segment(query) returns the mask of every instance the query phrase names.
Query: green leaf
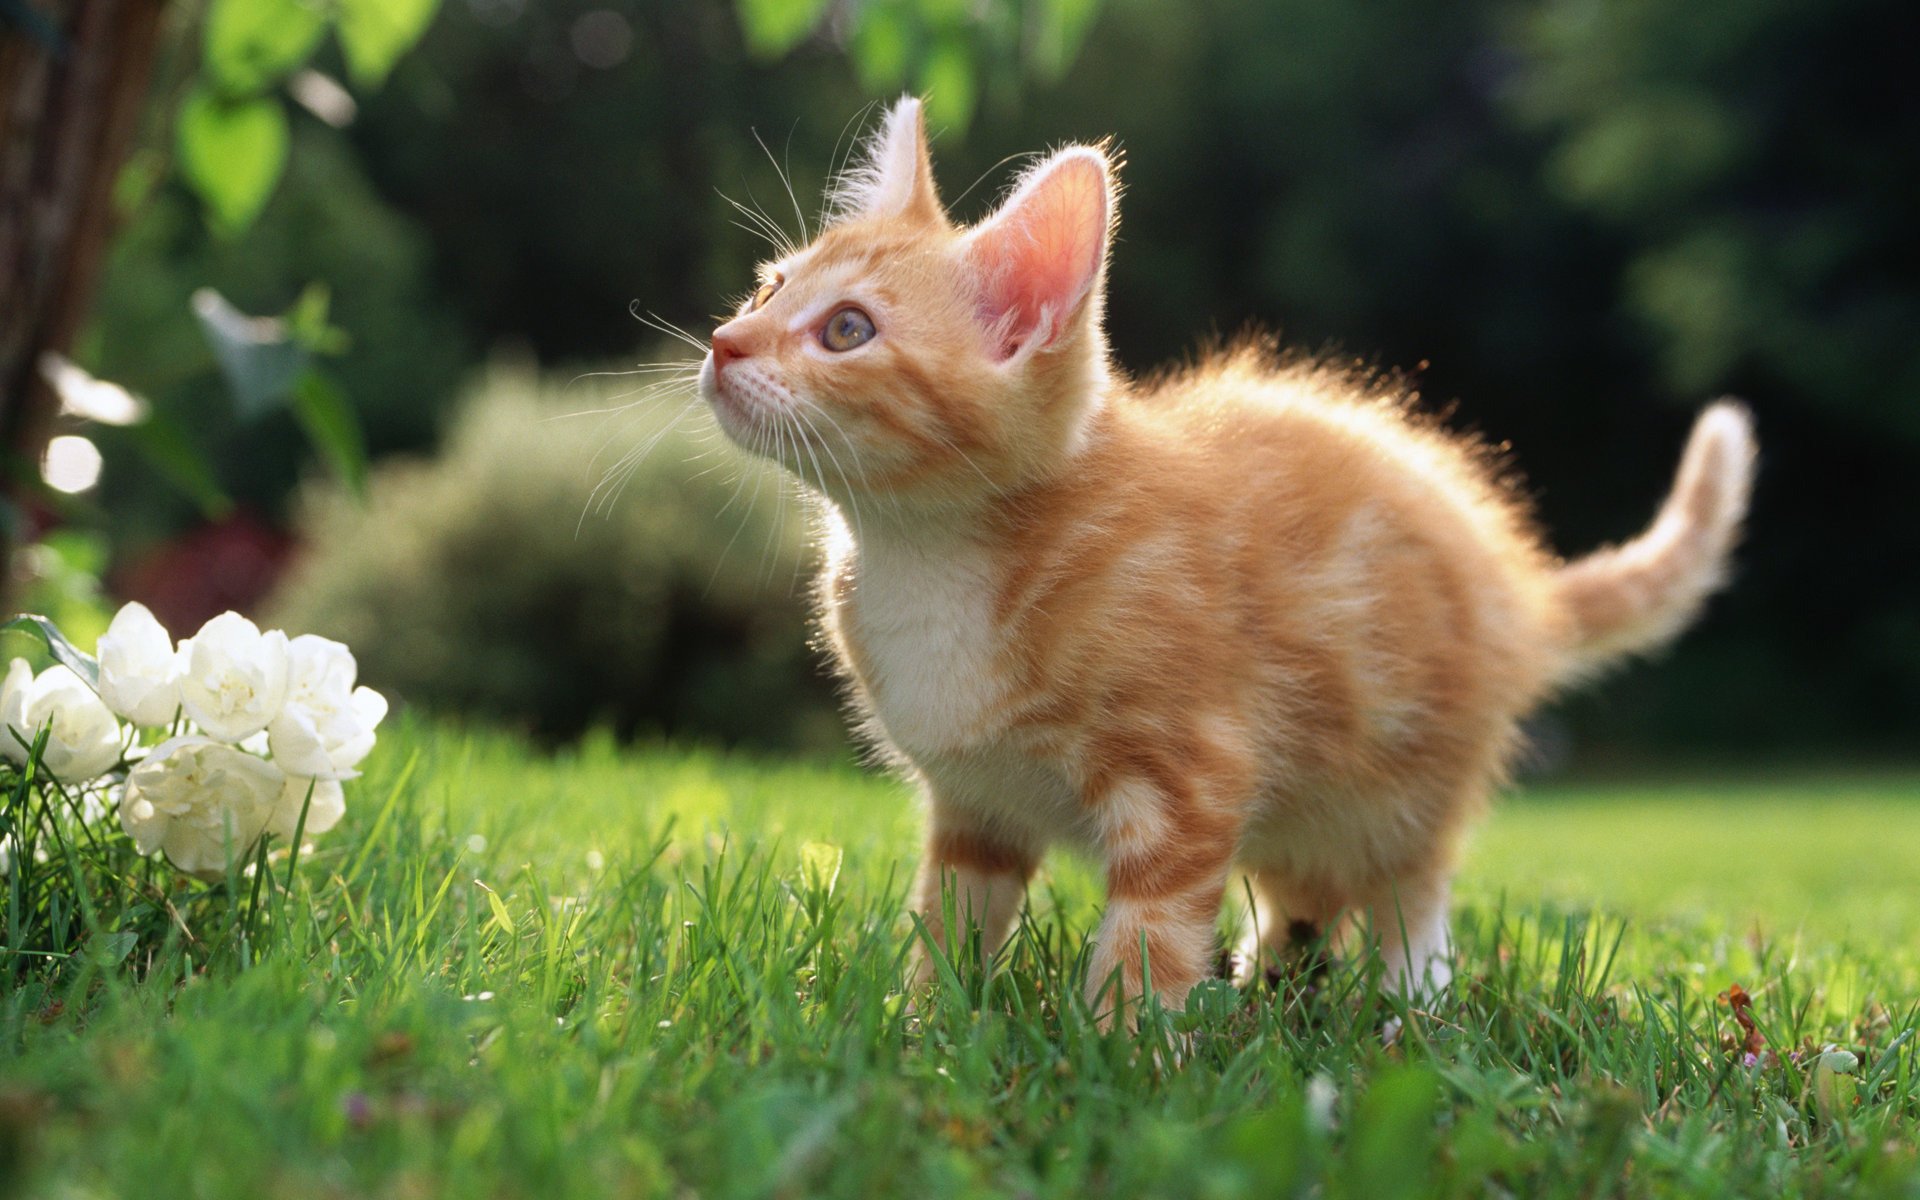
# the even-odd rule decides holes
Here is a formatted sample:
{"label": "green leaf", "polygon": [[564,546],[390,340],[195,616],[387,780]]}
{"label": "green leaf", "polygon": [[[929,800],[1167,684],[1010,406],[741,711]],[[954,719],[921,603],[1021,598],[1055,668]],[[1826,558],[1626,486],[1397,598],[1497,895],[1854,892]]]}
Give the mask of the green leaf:
{"label": "green leaf", "polygon": [[971,0],[913,0],[912,7],[917,15],[930,27],[941,30],[961,30],[973,22],[977,5]]}
{"label": "green leaf", "polygon": [[949,36],[940,38],[920,68],[918,89],[924,98],[929,124],[948,127],[957,131],[964,130],[973,114],[976,98],[975,67],[964,39]]}
{"label": "green leaf", "polygon": [[491,887],[476,879],[475,884],[485,893],[492,915],[492,923],[498,926],[502,932],[511,936],[514,932],[514,925],[509,910],[499,895]]}
{"label": "green leaf", "polygon": [[239,416],[251,420],[283,406],[292,396],[295,386],[307,370],[313,358],[307,347],[291,335],[287,322],[276,318],[248,316],[211,288],[202,288],[192,296],[192,307],[229,388]]}
{"label": "green leaf", "polygon": [[97,692],[99,687],[99,668],[97,660],[71,644],[55,624],[46,617],[35,614],[22,614],[0,626],[4,630],[22,630],[36,634],[45,642],[54,660],[70,669]]}
{"label": "green leaf", "polygon": [[333,380],[318,370],[309,370],[294,388],[293,410],[310,442],[332,470],[356,496],[364,496],[368,463],[363,433],[356,415],[343,392]]}
{"label": "green leaf", "polygon": [[802,879],[809,890],[822,896],[831,896],[842,865],[843,853],[839,847],[828,843],[816,842],[807,842],[800,847],[799,854]]}
{"label": "green leaf", "polygon": [[1044,82],[1056,82],[1076,60],[1100,6],[1100,0],[1047,0],[1041,7],[1039,29],[1030,60],[1033,73]]}
{"label": "green leaf", "polygon": [[1439,1084],[1432,1072],[1412,1065],[1384,1070],[1374,1078],[1353,1117],[1347,1147],[1344,1196],[1388,1200],[1425,1194],[1430,1169]]}
{"label": "green leaf", "polygon": [[231,512],[234,504],[221,487],[211,464],[194,441],[186,437],[172,421],[155,412],[142,424],[118,431],[117,436],[129,439],[140,453],[160,474],[194,501],[207,520],[220,520]]}
{"label": "green leaf", "polygon": [[1245,997],[1240,988],[1228,980],[1203,980],[1189,992],[1184,1009],[1176,1021],[1176,1027],[1183,1031],[1222,1026],[1243,1006]]}
{"label": "green leaf", "polygon": [[325,29],[327,18],[320,9],[297,0],[214,0],[206,18],[204,52],[208,74],[221,93],[231,96],[249,96],[272,86],[307,62]]}
{"label": "green leaf", "polygon": [[912,29],[899,7],[888,4],[873,4],[861,8],[850,39],[849,49],[862,87],[870,93],[887,93],[899,88],[906,82],[913,44]]}
{"label": "green leaf", "polygon": [[139,938],[137,931],[124,929],[105,934],[99,938],[94,948],[96,962],[102,966],[113,966],[124,960],[138,944]]}
{"label": "green leaf", "polygon": [[1238,1117],[1226,1126],[1223,1149],[1228,1160],[1245,1171],[1250,1186],[1245,1194],[1269,1196],[1296,1196],[1318,1167],[1324,1150],[1310,1121],[1307,1108],[1299,1094],[1278,1098],[1269,1108]]}
{"label": "green leaf", "polygon": [[820,22],[828,5],[828,0],[736,0],[736,10],[748,50],[763,58],[776,58],[790,51],[808,36]]}
{"label": "green leaf", "polygon": [[288,332],[294,341],[316,354],[337,355],[345,352],[351,344],[351,338],[345,331],[330,324],[328,319],[331,297],[330,287],[321,281],[307,284],[284,318]]}
{"label": "green leaf", "polygon": [[438,0],[339,0],[337,33],[349,71],[355,83],[366,88],[379,87],[401,56],[417,42],[431,22],[438,6]]}
{"label": "green leaf", "polygon": [[1822,1120],[1829,1122],[1844,1121],[1851,1115],[1859,1094],[1858,1080],[1854,1077],[1859,1069],[1859,1058],[1852,1052],[1835,1048],[1820,1054],[1814,1064],[1812,1083],[1817,1112]]}
{"label": "green leaf", "polygon": [[268,98],[228,102],[203,89],[194,91],[183,104],[176,127],[183,176],[204,203],[210,223],[219,234],[230,237],[243,231],[256,219],[270,197],[284,167],[288,150],[288,126],[281,104]]}

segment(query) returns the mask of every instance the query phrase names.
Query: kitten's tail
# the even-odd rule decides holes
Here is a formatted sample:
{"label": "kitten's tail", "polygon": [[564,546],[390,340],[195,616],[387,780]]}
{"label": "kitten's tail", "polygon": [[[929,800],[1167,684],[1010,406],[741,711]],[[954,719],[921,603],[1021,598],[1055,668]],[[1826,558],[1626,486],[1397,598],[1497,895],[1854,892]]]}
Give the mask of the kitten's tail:
{"label": "kitten's tail", "polygon": [[1672,640],[1696,617],[1708,596],[1727,580],[1730,556],[1748,507],[1755,466],[1756,444],[1750,412],[1737,401],[1722,400],[1705,409],[1694,425],[1671,492],[1650,527],[1631,541],[1586,555],[1561,567],[1555,577],[1556,590],[1573,627],[1574,646],[1564,678],[1583,678],[1623,657],[1656,651]]}

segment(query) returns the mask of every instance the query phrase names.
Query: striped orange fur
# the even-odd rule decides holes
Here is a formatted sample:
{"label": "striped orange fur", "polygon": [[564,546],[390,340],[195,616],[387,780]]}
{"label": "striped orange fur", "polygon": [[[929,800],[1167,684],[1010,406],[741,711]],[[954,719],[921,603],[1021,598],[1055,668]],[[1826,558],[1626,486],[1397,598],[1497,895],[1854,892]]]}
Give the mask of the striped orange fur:
{"label": "striped orange fur", "polygon": [[[1698,421],[1671,498],[1641,538],[1567,564],[1549,550],[1495,454],[1410,411],[1398,383],[1248,345],[1146,382],[1126,378],[1110,363],[1102,323],[1104,276],[1117,199],[1113,165],[1103,147],[1071,146],[1040,161],[980,225],[955,226],[936,195],[918,104],[894,106],[839,196],[839,216],[814,243],[767,266],[760,294],[716,330],[701,385],[729,436],[791,468],[821,497],[827,541],[821,619],[869,737],[921,785],[932,815],[920,906],[940,938],[943,886],[992,951],[1012,927],[1027,879],[1048,846],[1075,844],[1104,862],[1109,896],[1086,983],[1091,994],[1126,1003],[1151,988],[1174,1006],[1206,969],[1229,872],[1247,870],[1258,902],[1253,955],[1284,953],[1290,931],[1369,924],[1399,988],[1444,987],[1448,973],[1447,890],[1458,836],[1502,779],[1521,718],[1555,688],[1672,639],[1724,578],[1749,491],[1755,447],[1745,410],[1722,402]],[[872,329],[857,345],[834,345],[836,328]]]}

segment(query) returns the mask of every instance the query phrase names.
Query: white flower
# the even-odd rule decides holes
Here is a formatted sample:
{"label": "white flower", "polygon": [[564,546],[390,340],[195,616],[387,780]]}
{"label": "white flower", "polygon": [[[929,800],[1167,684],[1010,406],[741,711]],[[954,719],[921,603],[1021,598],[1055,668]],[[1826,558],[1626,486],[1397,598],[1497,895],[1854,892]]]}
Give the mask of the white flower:
{"label": "white flower", "polygon": [[277,766],[207,737],[189,736],[172,739],[155,748],[129,775],[119,811],[122,825],[144,855],[161,851],[182,871],[209,876],[223,873],[231,855],[244,855],[270,823],[286,789],[286,777]]}
{"label": "white flower", "polygon": [[[303,835],[323,833],[334,827],[344,815],[344,795],[342,786],[338,781],[288,777],[284,788],[267,826],[268,831],[284,838],[291,839],[300,828],[300,818],[303,806],[307,811]],[[311,805],[307,804],[311,787]]]}
{"label": "white flower", "polygon": [[21,766],[28,761],[30,747],[40,728],[52,722],[41,764],[59,781],[69,784],[86,783],[119,762],[122,751],[122,730],[112,713],[84,681],[65,666],[53,665],[35,678],[26,660],[15,658],[0,688],[0,753]]}
{"label": "white flower", "polygon": [[358,764],[375,745],[375,728],[387,713],[388,703],[379,693],[364,687],[354,687],[358,667],[349,649],[341,643],[311,634],[294,638],[288,648],[289,672],[285,706],[270,728],[270,742],[275,762],[290,775],[329,780],[353,778]]}
{"label": "white flower", "polygon": [[113,712],[139,726],[161,726],[173,721],[179,704],[179,664],[172,641],[165,630],[145,606],[132,601],[121,608],[98,643],[101,697]]}
{"label": "white flower", "polygon": [[277,630],[262,633],[253,622],[231,611],[209,620],[194,637],[181,643],[179,655],[181,669],[180,694],[185,711],[206,734],[225,742],[237,742],[268,726],[281,711],[287,688],[288,646],[285,634]]}

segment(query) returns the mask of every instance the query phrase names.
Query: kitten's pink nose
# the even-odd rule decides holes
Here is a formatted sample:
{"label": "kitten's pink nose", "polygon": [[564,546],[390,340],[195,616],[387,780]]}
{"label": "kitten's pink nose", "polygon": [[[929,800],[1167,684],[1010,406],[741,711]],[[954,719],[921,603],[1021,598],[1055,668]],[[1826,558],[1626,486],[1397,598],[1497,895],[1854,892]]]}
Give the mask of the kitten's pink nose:
{"label": "kitten's pink nose", "polygon": [[731,335],[716,331],[711,340],[711,351],[716,373],[733,361],[748,357],[749,353],[742,343]]}

